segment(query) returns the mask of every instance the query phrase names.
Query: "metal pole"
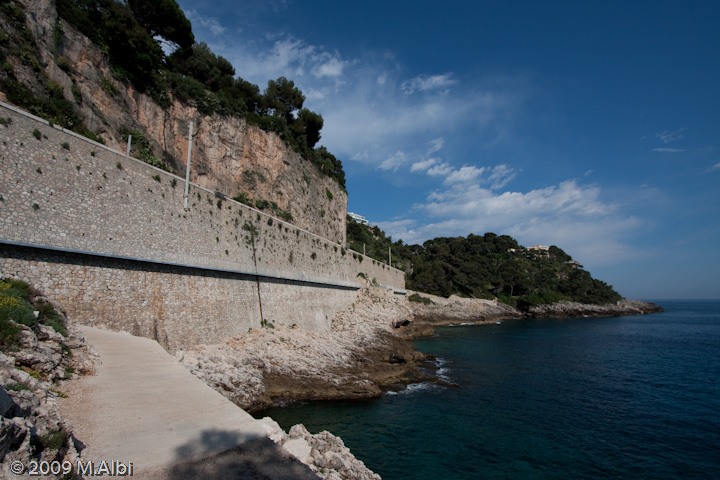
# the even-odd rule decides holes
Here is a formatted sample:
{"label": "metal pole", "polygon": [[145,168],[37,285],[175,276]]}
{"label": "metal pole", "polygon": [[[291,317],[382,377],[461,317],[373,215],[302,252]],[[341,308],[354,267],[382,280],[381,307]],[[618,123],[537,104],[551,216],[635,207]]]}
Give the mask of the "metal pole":
{"label": "metal pole", "polygon": [[366,255],[365,244],[364,242],[363,247],[363,253],[364,257]]}
{"label": "metal pole", "polygon": [[388,265],[391,266],[391,247],[388,247],[389,258],[389,262]]}
{"label": "metal pole", "polygon": [[131,143],[132,135],[128,135],[128,139],[126,152],[126,156],[128,156],[130,155],[131,147]]}
{"label": "metal pole", "polygon": [[189,186],[190,172],[191,150],[192,146],[193,122],[190,122],[189,125],[188,150],[187,158],[186,173],[186,181],[184,199],[184,209],[187,210],[188,208]]}

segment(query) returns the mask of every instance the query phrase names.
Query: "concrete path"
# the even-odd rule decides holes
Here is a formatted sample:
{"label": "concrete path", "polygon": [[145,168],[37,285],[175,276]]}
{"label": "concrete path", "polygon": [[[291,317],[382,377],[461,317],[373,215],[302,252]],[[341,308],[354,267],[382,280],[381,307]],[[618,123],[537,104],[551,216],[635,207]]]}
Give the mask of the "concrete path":
{"label": "concrete path", "polygon": [[[190,373],[154,340],[90,327],[80,327],[88,343],[96,349],[101,359],[95,376],[83,378],[69,390],[70,395],[60,403],[61,414],[72,423],[75,436],[88,446],[81,454],[84,461],[117,460],[126,464],[132,462],[135,476],[154,478],[179,476],[178,466],[234,465],[239,469],[243,464],[252,471],[236,478],[316,478],[311,471],[269,440],[261,423]],[[246,452],[253,452],[252,458],[264,458],[277,472],[264,471],[261,465],[248,465]],[[230,478],[227,471],[217,471],[219,477]],[[287,463],[289,470],[277,470],[282,463]],[[212,478],[212,471],[203,471],[206,478]],[[193,468],[179,468],[185,472]]]}

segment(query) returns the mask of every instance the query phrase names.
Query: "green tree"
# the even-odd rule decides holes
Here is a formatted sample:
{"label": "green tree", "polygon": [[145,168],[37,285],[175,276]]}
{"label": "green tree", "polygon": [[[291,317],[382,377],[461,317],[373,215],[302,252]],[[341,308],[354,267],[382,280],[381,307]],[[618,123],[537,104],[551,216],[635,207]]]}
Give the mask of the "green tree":
{"label": "green tree", "polygon": [[189,76],[202,83],[211,90],[216,92],[224,88],[232,88],[235,84],[234,78],[235,70],[231,63],[226,59],[213,53],[204,41],[193,45],[189,51],[178,50],[174,52],[168,57],[167,62],[170,68],[175,71],[184,75]]}
{"label": "green tree", "polygon": [[345,174],[342,166],[342,162],[327,150],[323,145],[313,151],[312,160],[319,167],[321,171],[338,181],[341,187],[345,188]]}
{"label": "green tree", "polygon": [[304,103],[305,97],[299,89],[295,87],[294,82],[283,77],[280,77],[276,80],[269,80],[267,88],[265,92],[265,97],[267,102],[267,106],[272,109],[275,115],[284,118],[289,125],[294,119],[294,112],[301,109]]}
{"label": "green tree", "polygon": [[191,47],[194,42],[194,37],[190,21],[186,17],[175,0],[126,0],[135,18],[145,27],[152,37],[159,36],[167,40],[176,44],[181,48],[186,49]]}
{"label": "green tree", "polygon": [[313,149],[321,137],[320,132],[323,127],[324,121],[321,115],[304,108],[299,111],[298,120],[302,122],[303,130],[303,135],[305,136],[308,149]]}
{"label": "green tree", "polygon": [[154,88],[157,81],[157,74],[162,66],[164,54],[160,46],[134,16],[128,5],[112,0],[55,0],[59,15],[77,28],[94,42],[108,51],[115,76],[131,82],[140,90],[144,92]]}
{"label": "green tree", "polygon": [[405,245],[400,241],[393,243],[377,226],[370,227],[348,220],[347,238],[350,248],[360,251],[365,243],[367,254],[379,261],[387,261],[387,247],[393,246],[393,265],[399,264],[407,273],[407,286],[411,289],[443,296],[458,295],[479,298],[496,298],[524,309],[539,304],[568,300],[599,304],[617,301],[622,297],[608,285],[593,278],[581,267],[568,263],[571,257],[557,247],[550,247],[550,255],[527,250],[509,236],[487,233],[483,236],[471,234],[466,237],[441,237],[426,241],[421,245]]}

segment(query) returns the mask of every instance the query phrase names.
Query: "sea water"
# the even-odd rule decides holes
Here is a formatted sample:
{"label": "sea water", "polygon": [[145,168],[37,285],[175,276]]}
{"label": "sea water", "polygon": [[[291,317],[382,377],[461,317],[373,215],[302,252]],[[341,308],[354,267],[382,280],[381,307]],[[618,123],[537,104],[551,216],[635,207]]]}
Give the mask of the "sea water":
{"label": "sea water", "polygon": [[264,411],[286,428],[301,422],[314,434],[325,429],[341,437],[354,454],[385,479],[720,479],[720,301],[660,301],[666,312],[652,315],[606,318],[542,319],[507,320],[499,324],[437,328],[435,337],[416,340],[416,348],[435,357],[436,374],[460,386],[455,389],[423,382],[370,401],[309,403]]}

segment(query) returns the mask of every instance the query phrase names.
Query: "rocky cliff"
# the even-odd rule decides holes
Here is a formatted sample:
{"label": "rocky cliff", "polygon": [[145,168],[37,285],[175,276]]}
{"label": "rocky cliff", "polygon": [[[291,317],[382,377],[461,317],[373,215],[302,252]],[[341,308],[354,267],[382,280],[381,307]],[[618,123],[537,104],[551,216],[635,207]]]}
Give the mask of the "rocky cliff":
{"label": "rocky cliff", "polygon": [[14,18],[5,7],[0,12],[0,25],[7,34],[5,62],[18,80],[41,98],[44,94],[43,82],[59,86],[65,99],[72,103],[87,128],[111,147],[125,152],[127,132],[134,131],[136,145],[139,134],[149,141],[152,154],[177,173],[184,175],[188,144],[188,123],[194,123],[191,169],[191,181],[207,188],[219,191],[231,197],[243,191],[249,199],[275,202],[277,209],[291,214],[293,224],[336,242],[345,243],[347,194],[341,186],[295,152],[276,134],[264,131],[240,118],[220,115],[204,115],[194,106],[170,99],[168,108],[161,108],[152,98],[113,78],[107,56],[87,38],[59,18],[53,0],[18,0]]}

